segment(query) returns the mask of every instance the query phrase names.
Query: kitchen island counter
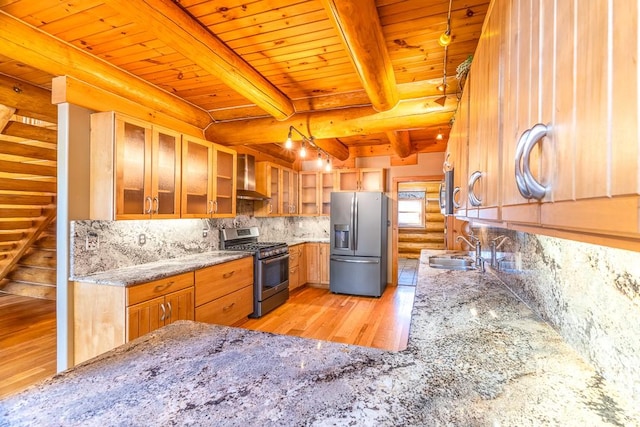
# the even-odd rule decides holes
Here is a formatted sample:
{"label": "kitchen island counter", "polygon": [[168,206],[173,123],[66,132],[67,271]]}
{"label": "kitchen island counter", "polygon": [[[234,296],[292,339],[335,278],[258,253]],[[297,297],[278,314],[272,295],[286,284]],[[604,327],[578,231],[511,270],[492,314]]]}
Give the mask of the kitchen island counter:
{"label": "kitchen island counter", "polygon": [[639,425],[640,413],[613,390],[553,330],[510,293],[491,273],[433,270],[424,263],[432,252],[423,251],[407,349],[397,353],[362,347],[190,322],[177,322],[124,345],[0,402],[0,425],[244,425],[551,425]]}

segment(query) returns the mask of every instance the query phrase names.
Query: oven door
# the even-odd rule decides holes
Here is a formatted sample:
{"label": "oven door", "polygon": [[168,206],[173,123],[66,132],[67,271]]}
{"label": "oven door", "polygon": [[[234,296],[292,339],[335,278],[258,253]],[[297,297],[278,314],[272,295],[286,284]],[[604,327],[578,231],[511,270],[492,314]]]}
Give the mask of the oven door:
{"label": "oven door", "polygon": [[258,297],[260,302],[264,300],[288,287],[289,285],[289,253],[282,254],[269,258],[258,260],[257,277],[257,281],[256,285],[260,291]]}

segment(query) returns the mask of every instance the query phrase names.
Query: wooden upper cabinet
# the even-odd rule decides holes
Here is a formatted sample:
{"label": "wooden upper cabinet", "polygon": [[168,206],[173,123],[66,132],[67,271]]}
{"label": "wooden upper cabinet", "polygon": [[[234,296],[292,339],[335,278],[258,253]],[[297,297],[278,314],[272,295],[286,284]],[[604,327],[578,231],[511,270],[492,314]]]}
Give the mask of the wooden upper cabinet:
{"label": "wooden upper cabinet", "polygon": [[454,175],[454,192],[453,196],[454,204],[454,215],[459,216],[466,217],[467,213],[467,206],[468,198],[467,194],[468,168],[468,159],[469,93],[469,86],[465,86],[455,116],[455,120],[450,133],[450,137],[447,144],[447,150],[445,156],[445,163],[443,166],[445,170],[453,169]]}
{"label": "wooden upper cabinet", "polygon": [[473,107],[469,112],[468,133],[467,209],[467,216],[495,220],[500,218],[499,212],[500,152],[501,94],[501,50],[502,42],[500,28],[501,11],[495,7],[485,25],[485,30],[479,42],[466,84],[466,89],[469,93],[469,101]]}
{"label": "wooden upper cabinet", "polygon": [[183,170],[182,185],[182,217],[189,218],[223,217],[234,216],[236,204],[235,197],[236,153],[235,151],[201,139],[185,136],[182,145]]}
{"label": "wooden upper cabinet", "polygon": [[180,214],[180,191],[181,169],[180,134],[169,130],[153,126],[148,123],[111,112],[91,114],[91,137],[90,218],[111,220],[118,219],[178,218]]}
{"label": "wooden upper cabinet", "polygon": [[335,175],[336,183],[335,187],[336,191],[386,191],[386,170],[382,168],[358,168],[356,169],[335,169]]}
{"label": "wooden upper cabinet", "polygon": [[256,190],[270,198],[269,200],[259,201],[254,202],[254,212],[255,216],[281,216],[281,207],[280,172],[283,167],[269,162],[256,162]]}
{"label": "wooden upper cabinet", "polygon": [[281,204],[280,211],[282,215],[297,215],[298,213],[298,172],[287,168],[281,168],[281,180],[280,184],[281,194]]}
{"label": "wooden upper cabinet", "polygon": [[310,215],[314,216],[321,215],[330,215],[330,195],[334,190],[334,172],[306,171],[300,172],[299,181],[299,211],[301,215]]}

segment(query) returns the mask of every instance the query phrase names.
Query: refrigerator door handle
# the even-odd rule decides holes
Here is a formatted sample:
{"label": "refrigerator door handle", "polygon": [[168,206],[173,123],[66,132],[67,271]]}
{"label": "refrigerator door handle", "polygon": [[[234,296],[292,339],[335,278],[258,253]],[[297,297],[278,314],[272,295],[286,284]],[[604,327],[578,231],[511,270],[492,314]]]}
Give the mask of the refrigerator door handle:
{"label": "refrigerator door handle", "polygon": [[354,223],[354,234],[353,232],[354,240],[354,248],[353,246],[354,251],[357,251],[358,247],[358,231],[359,233],[358,226],[358,202],[357,193],[355,193],[354,198],[354,202],[355,200],[354,206],[355,206],[353,219]]}
{"label": "refrigerator door handle", "polygon": [[380,261],[378,259],[374,260],[370,260],[352,259],[348,259],[331,257],[330,260],[332,261],[348,263],[367,264],[379,264]]}
{"label": "refrigerator door handle", "polygon": [[355,200],[355,195],[352,195],[351,199],[350,214],[350,231],[351,229],[349,240],[350,238],[349,246],[350,250],[354,250],[355,240],[355,236],[354,238],[356,231],[354,225]]}

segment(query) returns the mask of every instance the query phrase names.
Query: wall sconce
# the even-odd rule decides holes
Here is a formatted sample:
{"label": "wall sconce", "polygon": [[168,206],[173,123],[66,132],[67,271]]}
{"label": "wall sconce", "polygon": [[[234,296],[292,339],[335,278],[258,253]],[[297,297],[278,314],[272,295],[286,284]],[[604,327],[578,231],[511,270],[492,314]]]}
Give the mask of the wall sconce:
{"label": "wall sconce", "polygon": [[293,145],[292,135],[294,131],[302,138],[301,146],[298,154],[301,159],[305,158],[307,153],[307,149],[306,145],[308,144],[312,149],[316,149],[318,153],[318,159],[317,163],[319,168],[322,168],[323,164],[322,157],[325,153],[327,157],[327,170],[330,170],[331,168],[330,158],[328,154],[319,148],[314,142],[314,137],[312,136],[308,137],[301,132],[293,126],[290,126],[287,139],[284,144],[284,147],[289,150],[292,149]]}

